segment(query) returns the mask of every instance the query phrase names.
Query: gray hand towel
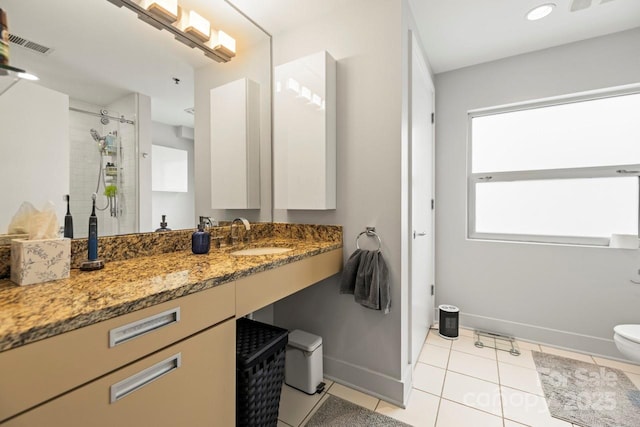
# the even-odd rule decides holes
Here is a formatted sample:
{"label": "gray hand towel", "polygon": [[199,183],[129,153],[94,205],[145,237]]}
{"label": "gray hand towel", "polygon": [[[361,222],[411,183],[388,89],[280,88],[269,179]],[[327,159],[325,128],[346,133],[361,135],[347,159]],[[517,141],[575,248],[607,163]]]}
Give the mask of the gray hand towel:
{"label": "gray hand towel", "polygon": [[385,314],[389,313],[391,300],[389,279],[388,278],[388,269],[380,251],[363,251],[364,253],[361,258],[356,277],[354,297],[355,301],[366,307],[377,310],[382,310]]}
{"label": "gray hand towel", "polygon": [[352,254],[347,261],[343,270],[341,278],[340,291],[341,294],[354,294],[355,287],[356,281],[356,277],[361,260],[361,257],[365,252],[357,248]]}
{"label": "gray hand towel", "polygon": [[370,304],[375,304],[375,302],[369,303],[368,301],[372,291],[372,286],[373,272],[375,268],[375,259],[376,251],[363,251],[363,252],[356,276],[354,297],[355,301],[372,309],[378,309],[378,307],[367,305]]}
{"label": "gray hand towel", "polygon": [[379,287],[380,307],[384,314],[388,314],[390,312],[391,298],[391,291],[389,279],[389,274],[388,269],[381,252],[378,252],[378,258],[377,256],[378,265],[376,271],[376,276],[374,280],[377,282]]}

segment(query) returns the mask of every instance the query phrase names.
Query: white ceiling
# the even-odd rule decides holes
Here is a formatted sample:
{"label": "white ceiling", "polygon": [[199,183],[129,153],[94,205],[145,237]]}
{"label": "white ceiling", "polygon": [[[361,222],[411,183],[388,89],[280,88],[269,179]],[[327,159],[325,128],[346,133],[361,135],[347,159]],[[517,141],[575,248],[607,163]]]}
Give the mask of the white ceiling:
{"label": "white ceiling", "polygon": [[[419,26],[420,35],[434,72],[437,73],[533,51],[617,32],[640,26],[640,0],[616,0],[603,3],[599,0],[592,0],[592,5],[586,9],[570,12],[570,0],[409,0]],[[539,21],[526,21],[525,14],[536,6],[550,2],[558,5],[549,16]]]}
{"label": "white ceiling", "polygon": [[[42,84],[67,93],[73,98],[104,106],[132,91],[151,96],[154,120],[170,124],[192,125],[193,117],[182,110],[193,106],[193,69],[214,63],[197,50],[190,49],[174,40],[166,31],[159,31],[139,21],[134,13],[124,8],[119,9],[106,0],[60,0],[52,1],[2,0],[2,8],[8,11],[10,32],[53,48],[54,52],[47,56],[38,56],[17,47],[12,49],[12,65],[24,68],[40,76]],[[600,5],[601,0],[592,0],[592,7],[576,12],[569,12],[569,0],[409,0],[418,23],[420,35],[433,69],[436,73],[640,26],[640,0],[612,0]],[[365,8],[373,0],[229,0],[270,33],[275,34],[298,27],[340,9],[352,8],[357,1]],[[222,28],[237,38],[239,54],[264,34],[237,14],[224,0],[181,0],[181,4],[193,7],[209,18],[215,28]],[[551,1],[559,5],[550,16],[538,22],[527,22],[523,15],[533,7]],[[172,77],[181,78],[181,85],[174,85]]]}
{"label": "white ceiling", "polygon": [[[409,0],[419,28],[419,32],[433,70],[437,73],[511,56],[621,31],[640,26],[640,0],[603,0],[591,0],[592,6],[584,10],[569,12],[570,0]],[[289,30],[349,4],[353,4],[354,0],[230,0],[272,34]],[[542,21],[530,22],[525,19],[525,14],[534,7],[549,2],[557,4],[553,13]]]}

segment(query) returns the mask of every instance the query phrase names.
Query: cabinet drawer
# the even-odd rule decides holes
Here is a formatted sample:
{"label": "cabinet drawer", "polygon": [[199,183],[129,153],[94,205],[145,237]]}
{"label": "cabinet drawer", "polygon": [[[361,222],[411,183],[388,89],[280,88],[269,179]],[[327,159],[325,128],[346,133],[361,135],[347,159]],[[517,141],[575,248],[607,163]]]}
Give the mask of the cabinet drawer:
{"label": "cabinet drawer", "polygon": [[342,249],[337,249],[332,251],[324,253],[270,270],[239,279],[236,283],[236,317],[241,317],[292,294],[339,272],[342,267]]}
{"label": "cabinet drawer", "polygon": [[233,282],[220,286],[163,303],[4,352],[0,354],[0,422],[5,419],[134,361],[235,315],[235,290]]}
{"label": "cabinet drawer", "polygon": [[118,426],[232,426],[235,422],[235,320],[231,319],[84,386],[10,420],[6,423],[6,427],[49,426],[55,427]]}

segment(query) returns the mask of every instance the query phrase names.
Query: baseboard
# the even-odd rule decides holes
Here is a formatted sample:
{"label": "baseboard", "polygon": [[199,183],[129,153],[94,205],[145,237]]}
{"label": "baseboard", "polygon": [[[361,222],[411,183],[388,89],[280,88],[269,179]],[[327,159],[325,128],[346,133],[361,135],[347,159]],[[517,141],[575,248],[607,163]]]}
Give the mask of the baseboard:
{"label": "baseboard", "polygon": [[405,384],[401,381],[384,374],[370,370],[366,368],[324,355],[323,360],[324,376],[328,379],[386,401],[400,407],[404,408]]}
{"label": "baseboard", "polygon": [[625,362],[630,362],[622,358],[614,343],[612,330],[612,338],[608,339],[549,328],[478,315],[466,313],[460,313],[460,324],[467,328],[491,331],[511,336],[536,343],[547,345],[572,351],[588,353],[596,356],[600,356]]}

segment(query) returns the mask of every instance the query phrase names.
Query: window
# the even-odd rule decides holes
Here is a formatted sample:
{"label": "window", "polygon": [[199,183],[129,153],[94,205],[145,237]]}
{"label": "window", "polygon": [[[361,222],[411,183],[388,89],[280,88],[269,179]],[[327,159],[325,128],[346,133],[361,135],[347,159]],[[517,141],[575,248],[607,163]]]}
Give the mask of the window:
{"label": "window", "polygon": [[154,144],[152,147],[152,191],[171,192],[188,192],[188,152],[184,150],[166,147]]}
{"label": "window", "polygon": [[640,91],[615,92],[589,97],[566,98],[560,101],[528,104],[514,107],[469,112],[470,140],[468,182],[468,229],[470,238],[581,244],[607,245],[612,234],[638,234],[639,220],[640,162]]}

